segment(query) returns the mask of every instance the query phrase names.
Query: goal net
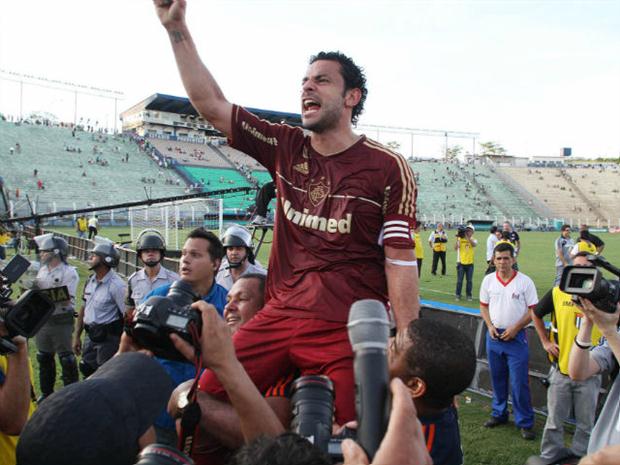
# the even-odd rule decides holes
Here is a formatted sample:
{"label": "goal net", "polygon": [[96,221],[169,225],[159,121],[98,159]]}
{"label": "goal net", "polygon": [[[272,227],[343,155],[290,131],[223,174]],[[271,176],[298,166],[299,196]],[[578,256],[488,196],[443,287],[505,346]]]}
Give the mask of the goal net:
{"label": "goal net", "polygon": [[129,218],[131,239],[135,242],[141,231],[145,229],[154,229],[161,233],[165,239],[167,248],[180,250],[188,233],[194,228],[203,227],[220,236],[223,228],[223,199],[212,199],[199,198],[147,206],[133,207],[129,209]]}

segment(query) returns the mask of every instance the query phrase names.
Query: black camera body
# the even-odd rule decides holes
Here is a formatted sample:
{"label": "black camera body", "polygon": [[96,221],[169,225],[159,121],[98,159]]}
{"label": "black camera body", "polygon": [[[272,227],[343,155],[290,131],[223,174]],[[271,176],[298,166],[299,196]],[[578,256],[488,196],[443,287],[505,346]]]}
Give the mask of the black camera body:
{"label": "black camera body", "polygon": [[55,308],[54,300],[49,296],[49,291],[31,290],[25,291],[15,303],[10,300],[12,292],[11,286],[24,274],[30,265],[30,261],[20,255],[15,255],[0,273],[0,319],[4,324],[9,335],[0,339],[0,354],[4,354],[16,352],[17,348],[10,340],[17,335],[29,338],[33,337],[47,321],[52,314]]}
{"label": "black camera body", "polygon": [[[586,267],[574,266],[567,266],[563,271],[559,287],[562,291],[570,294],[574,296],[580,296],[586,298],[592,302],[595,307],[607,313],[615,313],[617,305],[620,300],[620,280],[608,280],[603,277],[601,271],[595,266]],[[620,272],[617,268],[607,262],[604,258],[595,256],[587,256],[591,262],[601,266],[611,272],[619,276],[614,270]]]}
{"label": "black camera body", "polygon": [[192,333],[199,335],[202,329],[201,313],[190,306],[201,298],[192,289],[190,283],[180,280],[172,284],[166,296],[152,296],[138,306],[132,322],[126,330],[131,337],[142,347],[151,351],[157,356],[166,359],[180,361],[188,361],[185,357],[177,351],[169,337],[172,333],[176,334],[193,345],[197,344]]}
{"label": "black camera body", "polygon": [[465,238],[466,236],[466,227],[463,225],[459,225],[457,228],[457,237],[461,238]]}
{"label": "black camera body", "polygon": [[332,437],[332,423],[334,394],[332,381],[327,377],[319,374],[299,377],[293,384],[291,401],[293,409],[293,418],[291,424],[292,431],[307,439],[316,447],[328,455],[333,463],[340,463],[344,460],[341,449],[341,443],[346,438],[355,439],[355,431],[347,428],[340,434]]}

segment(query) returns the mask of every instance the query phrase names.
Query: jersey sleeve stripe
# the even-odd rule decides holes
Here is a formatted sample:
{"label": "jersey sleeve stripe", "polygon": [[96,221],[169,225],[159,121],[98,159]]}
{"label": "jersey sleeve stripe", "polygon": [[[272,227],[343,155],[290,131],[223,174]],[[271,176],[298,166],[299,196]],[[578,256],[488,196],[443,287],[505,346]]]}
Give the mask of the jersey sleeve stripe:
{"label": "jersey sleeve stripe", "polygon": [[400,220],[392,220],[384,222],[384,226],[386,227],[396,225],[408,227],[408,222]]}
{"label": "jersey sleeve stripe", "polygon": [[409,233],[410,229],[407,227],[399,227],[394,226],[385,228],[385,233],[395,232],[400,232]]}
{"label": "jersey sleeve stripe", "polygon": [[416,186],[412,171],[402,156],[390,151],[373,141],[368,140],[364,143],[368,146],[385,153],[395,159],[400,171],[401,181],[403,185],[401,201],[399,207],[398,213],[406,216],[415,217],[415,205],[414,207]]}
{"label": "jersey sleeve stripe", "polygon": [[384,240],[387,239],[395,237],[400,237],[408,239],[412,239],[411,238],[409,234],[399,233],[388,233],[390,234],[385,234],[383,237]]}

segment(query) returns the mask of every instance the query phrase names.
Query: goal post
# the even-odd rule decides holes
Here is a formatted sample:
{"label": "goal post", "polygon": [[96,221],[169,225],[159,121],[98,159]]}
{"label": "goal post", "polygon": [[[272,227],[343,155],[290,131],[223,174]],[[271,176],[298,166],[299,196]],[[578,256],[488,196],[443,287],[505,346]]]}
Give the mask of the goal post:
{"label": "goal post", "polygon": [[161,233],[166,242],[167,248],[180,250],[188,233],[194,228],[203,227],[215,233],[219,238],[223,229],[223,199],[198,198],[147,206],[131,207],[129,211],[129,218],[131,239],[134,243],[142,230],[147,229],[153,229]]}

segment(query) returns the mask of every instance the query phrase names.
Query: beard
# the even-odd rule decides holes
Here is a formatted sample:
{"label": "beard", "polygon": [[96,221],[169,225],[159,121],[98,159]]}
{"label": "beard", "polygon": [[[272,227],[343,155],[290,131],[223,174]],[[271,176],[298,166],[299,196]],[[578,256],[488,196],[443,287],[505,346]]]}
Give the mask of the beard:
{"label": "beard", "polygon": [[311,122],[305,122],[302,114],[302,127],[307,130],[311,131],[318,134],[325,132],[336,127],[340,118],[342,111],[342,109],[336,106],[341,102],[336,103],[334,102],[329,105],[321,106],[320,112],[322,113],[318,120]]}
{"label": "beard", "polygon": [[159,263],[159,261],[151,260],[144,262],[144,265],[151,268],[157,266]]}

